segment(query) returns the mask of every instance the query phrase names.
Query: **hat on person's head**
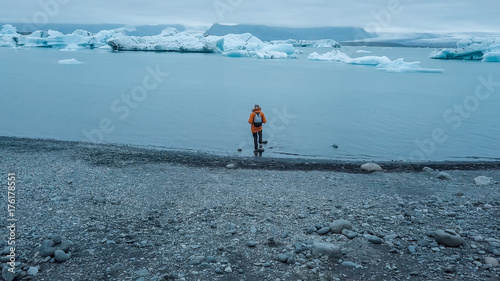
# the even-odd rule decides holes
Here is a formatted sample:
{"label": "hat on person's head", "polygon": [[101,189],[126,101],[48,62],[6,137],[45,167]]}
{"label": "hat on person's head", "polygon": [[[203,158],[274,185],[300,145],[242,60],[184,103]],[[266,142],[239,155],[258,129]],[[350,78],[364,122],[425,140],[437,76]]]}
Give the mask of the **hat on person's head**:
{"label": "hat on person's head", "polygon": [[259,105],[257,104],[255,104],[253,109],[255,110],[256,109],[261,109]]}

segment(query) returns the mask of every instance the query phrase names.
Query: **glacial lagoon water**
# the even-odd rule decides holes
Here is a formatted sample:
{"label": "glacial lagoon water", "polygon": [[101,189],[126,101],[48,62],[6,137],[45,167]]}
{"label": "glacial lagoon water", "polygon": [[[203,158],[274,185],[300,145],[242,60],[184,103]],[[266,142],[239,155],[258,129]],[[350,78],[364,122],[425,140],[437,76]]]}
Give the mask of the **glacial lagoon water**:
{"label": "glacial lagoon water", "polygon": [[[298,59],[264,60],[253,58],[230,58],[215,54],[127,52],[114,52],[107,50],[83,50],[65,52],[54,49],[32,48],[17,49],[0,48],[0,93],[2,104],[0,112],[0,135],[21,137],[126,144],[166,149],[200,151],[222,155],[253,155],[252,138],[247,120],[254,103],[260,104],[269,122],[264,127],[264,139],[269,140],[264,157],[291,157],[342,160],[402,160],[461,161],[500,160],[500,64],[474,61],[449,61],[428,59],[431,49],[418,48],[343,47],[341,51],[353,57],[369,55],[386,56],[393,60],[403,57],[407,62],[420,61],[423,68],[444,69],[443,73],[389,73],[374,67],[331,62],[310,61],[306,58],[310,52],[326,53],[332,49],[299,48],[303,52]],[[57,61],[73,58],[84,63],[64,65]],[[357,53],[358,49],[372,53]]]}

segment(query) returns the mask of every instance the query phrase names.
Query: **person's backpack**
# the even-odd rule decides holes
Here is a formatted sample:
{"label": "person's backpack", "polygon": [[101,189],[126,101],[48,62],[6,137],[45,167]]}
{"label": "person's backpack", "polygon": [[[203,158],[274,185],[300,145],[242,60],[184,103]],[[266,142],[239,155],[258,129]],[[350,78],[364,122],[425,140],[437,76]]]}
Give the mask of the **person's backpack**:
{"label": "person's backpack", "polygon": [[260,113],[256,113],[255,117],[254,118],[254,126],[257,127],[261,127],[262,125],[262,119],[260,115]]}

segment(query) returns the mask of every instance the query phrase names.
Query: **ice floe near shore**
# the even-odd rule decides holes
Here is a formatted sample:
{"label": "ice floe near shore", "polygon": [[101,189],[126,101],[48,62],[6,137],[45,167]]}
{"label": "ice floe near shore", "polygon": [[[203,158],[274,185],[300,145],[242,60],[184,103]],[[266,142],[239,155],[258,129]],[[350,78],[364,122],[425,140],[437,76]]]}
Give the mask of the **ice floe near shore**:
{"label": "ice floe near shore", "polygon": [[443,72],[443,69],[432,69],[424,68],[420,67],[420,62],[405,62],[402,58],[392,61],[388,57],[384,56],[367,56],[352,58],[348,55],[338,50],[334,50],[324,54],[319,54],[316,52],[312,53],[307,57],[311,60],[316,61],[330,61],[346,63],[350,64],[363,65],[371,65],[375,66],[379,69],[384,70],[388,72],[419,72],[434,73]]}
{"label": "ice floe near shore", "polygon": [[445,48],[438,51],[435,51],[430,54],[430,57],[434,59],[445,59],[468,60],[481,60],[487,62],[500,62],[500,43],[498,43],[498,39],[493,38],[477,39],[472,37],[458,41],[456,48]]}

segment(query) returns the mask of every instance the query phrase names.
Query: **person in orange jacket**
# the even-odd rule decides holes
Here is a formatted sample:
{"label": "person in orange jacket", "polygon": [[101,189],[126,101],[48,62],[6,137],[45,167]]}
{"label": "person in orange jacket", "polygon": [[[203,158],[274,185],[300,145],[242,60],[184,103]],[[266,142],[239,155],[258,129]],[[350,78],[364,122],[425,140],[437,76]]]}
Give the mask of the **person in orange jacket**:
{"label": "person in orange jacket", "polygon": [[[262,144],[263,143],[262,138],[262,125],[267,122],[267,121],[264,114],[261,110],[261,107],[257,104],[255,104],[248,121],[251,125],[251,131],[253,135],[254,141],[254,145],[255,151],[253,152],[258,152],[259,148],[262,152],[263,151]],[[258,139],[257,141],[257,137],[258,135]]]}

